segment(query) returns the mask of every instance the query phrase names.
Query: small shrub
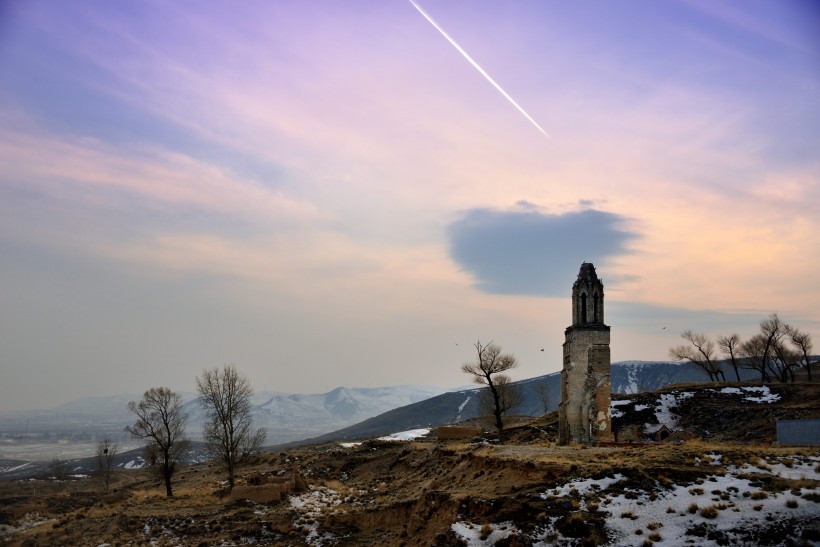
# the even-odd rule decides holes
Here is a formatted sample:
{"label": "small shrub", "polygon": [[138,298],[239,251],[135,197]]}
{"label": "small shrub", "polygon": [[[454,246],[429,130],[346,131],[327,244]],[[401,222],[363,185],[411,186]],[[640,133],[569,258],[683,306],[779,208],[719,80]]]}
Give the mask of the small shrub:
{"label": "small shrub", "polygon": [[628,518],[632,520],[635,520],[639,518],[638,516],[633,513],[635,512],[629,511],[625,511],[621,513],[620,517],[623,518]]}
{"label": "small shrub", "polygon": [[688,510],[689,514],[696,514],[699,508],[697,502],[693,502],[689,505]]}
{"label": "small shrub", "polygon": [[654,542],[658,542],[662,541],[662,537],[659,533],[655,532],[652,533],[652,534],[648,536],[648,539]]}
{"label": "small shrub", "polygon": [[671,506],[667,508],[666,513],[671,514],[676,512],[676,510],[672,507]]}
{"label": "small shrub", "polygon": [[786,502],[786,506],[789,508],[793,509],[798,507],[798,501],[795,499],[790,499]]}
{"label": "small shrub", "polygon": [[761,511],[763,507],[762,503],[757,505],[753,506],[753,510],[757,511]]}
{"label": "small shrub", "polygon": [[689,493],[693,495],[703,495],[705,492],[703,488],[693,488],[689,490]]}
{"label": "small shrub", "polygon": [[490,534],[492,533],[493,529],[491,525],[489,524],[485,524],[481,526],[480,535],[481,533],[480,538],[482,541],[486,541]]}
{"label": "small shrub", "polygon": [[712,505],[701,509],[700,514],[703,517],[709,519],[713,519],[717,517],[719,512],[717,506]]}
{"label": "small shrub", "polygon": [[764,491],[758,491],[751,494],[751,499],[756,500],[766,499],[768,498],[768,494]]}
{"label": "small shrub", "polygon": [[818,494],[814,492],[808,492],[802,495],[803,499],[814,502],[815,503],[820,503],[820,494]]}
{"label": "small shrub", "polygon": [[636,535],[641,535],[643,534],[643,530],[639,528],[640,529],[636,529],[635,534]]}
{"label": "small shrub", "polygon": [[654,531],[664,526],[663,525],[663,524],[659,522],[653,522],[647,525],[647,529],[651,531]]}

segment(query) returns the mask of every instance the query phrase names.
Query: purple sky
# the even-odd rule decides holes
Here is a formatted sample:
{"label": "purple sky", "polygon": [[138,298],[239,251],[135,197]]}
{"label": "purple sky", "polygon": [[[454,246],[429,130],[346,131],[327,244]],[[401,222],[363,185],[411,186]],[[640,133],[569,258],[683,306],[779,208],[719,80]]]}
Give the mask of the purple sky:
{"label": "purple sky", "polygon": [[581,262],[592,261],[604,281],[613,360],[663,359],[683,329],[748,337],[770,311],[820,336],[820,252],[820,7],[810,1],[506,2],[420,0],[418,4],[551,138],[544,135],[406,0],[361,2],[135,2],[11,0],[0,6],[0,410],[44,407],[84,396],[139,392],[156,385],[191,391],[200,370],[232,361],[261,391],[322,392],[336,387],[405,384],[462,385],[471,342],[494,340],[519,357],[518,379],[560,370],[563,331],[571,319],[569,295]]}

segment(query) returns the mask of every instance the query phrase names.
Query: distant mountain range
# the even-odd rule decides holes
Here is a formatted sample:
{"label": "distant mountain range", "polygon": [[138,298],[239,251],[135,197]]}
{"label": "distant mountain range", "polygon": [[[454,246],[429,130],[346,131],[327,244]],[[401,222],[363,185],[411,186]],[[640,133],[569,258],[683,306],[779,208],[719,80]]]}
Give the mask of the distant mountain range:
{"label": "distant mountain range", "polygon": [[[325,433],[351,425],[393,409],[427,399],[444,392],[443,388],[406,385],[380,388],[350,388],[340,387],[324,394],[293,394],[270,392],[257,392],[252,399],[254,425],[268,428],[268,442],[279,444]],[[127,409],[128,402],[141,400],[140,394],[84,398],[48,409],[25,411],[0,411],[0,439],[13,439],[39,441],[67,440],[76,442],[93,441],[108,436],[115,440],[126,438],[122,428],[134,422],[135,417]],[[188,433],[193,440],[201,439],[203,414],[194,393],[182,393],[184,410],[189,414]]]}
{"label": "distant mountain range", "polygon": [[[353,439],[420,427],[435,426],[478,417],[477,388],[446,392],[442,388],[406,385],[380,388],[352,388],[340,387],[323,394],[291,394],[259,391],[253,398],[253,418],[256,425],[268,428],[268,445],[281,445],[306,440]],[[140,395],[119,395],[103,397],[89,397],[47,409],[30,411],[0,412],[0,453],[4,443],[72,441],[78,443],[92,443],[106,435],[115,440],[125,439],[124,426],[133,423],[134,417],[127,409],[127,401],[140,399]],[[627,361],[612,364],[612,393],[636,393],[640,391],[651,391],[670,384],[708,381],[708,376],[695,365],[670,362]],[[518,382],[523,391],[524,403],[514,412],[523,415],[539,415],[556,408],[560,399],[559,372]],[[184,407],[189,414],[188,433],[193,440],[201,439],[202,412],[193,393],[183,393]],[[745,371],[751,379],[751,372]]]}

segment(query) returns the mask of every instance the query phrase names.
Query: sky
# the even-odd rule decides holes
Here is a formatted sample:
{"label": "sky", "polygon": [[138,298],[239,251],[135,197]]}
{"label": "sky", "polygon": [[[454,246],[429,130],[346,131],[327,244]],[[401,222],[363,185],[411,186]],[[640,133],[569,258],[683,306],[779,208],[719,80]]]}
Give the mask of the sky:
{"label": "sky", "polygon": [[201,370],[233,362],[258,390],[317,394],[340,386],[433,385],[453,387],[470,383],[459,367],[473,357],[472,343],[494,341],[519,358],[514,380],[560,371],[564,329],[571,323],[570,294],[582,261],[593,262],[605,287],[605,320],[612,328],[612,360],[664,360],[683,330],[750,337],[770,312],[820,337],[820,252],[820,8],[812,1],[657,1],[596,2],[440,0],[381,0],[349,2],[7,0],[0,2],[0,410],[48,407],[82,397],[141,392],[156,385],[189,392]]}

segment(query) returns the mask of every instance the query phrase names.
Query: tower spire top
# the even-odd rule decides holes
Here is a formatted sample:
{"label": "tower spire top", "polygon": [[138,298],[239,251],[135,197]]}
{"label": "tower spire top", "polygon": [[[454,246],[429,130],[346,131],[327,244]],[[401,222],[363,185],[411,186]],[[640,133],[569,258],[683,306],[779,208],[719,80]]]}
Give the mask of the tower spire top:
{"label": "tower spire top", "polygon": [[580,327],[597,327],[604,326],[604,291],[602,282],[598,277],[594,265],[590,262],[583,262],[581,266],[576,280],[573,285],[572,295],[573,317],[573,326]]}

